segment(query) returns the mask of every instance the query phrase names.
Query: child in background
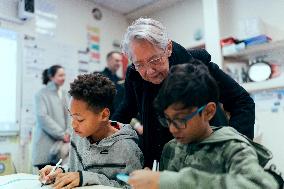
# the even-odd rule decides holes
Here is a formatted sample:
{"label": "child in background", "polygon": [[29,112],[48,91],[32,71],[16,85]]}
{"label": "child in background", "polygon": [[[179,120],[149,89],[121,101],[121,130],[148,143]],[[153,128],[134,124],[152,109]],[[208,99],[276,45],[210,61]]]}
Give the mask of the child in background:
{"label": "child in background", "polygon": [[93,185],[106,185],[111,186],[120,187],[124,184],[116,180],[116,173],[129,173],[135,170],[143,168],[143,155],[137,144],[138,138],[136,132],[132,129],[130,125],[125,125],[119,130],[112,126],[109,119],[110,113],[109,109],[112,105],[115,94],[115,86],[109,79],[99,74],[87,74],[79,76],[71,84],[71,88],[69,92],[72,97],[71,102],[70,115],[71,113],[73,131],[71,137],[71,149],[69,157],[68,169],[62,167],[58,169],[51,176],[47,176],[53,167],[48,165],[40,171],[40,181],[47,180],[49,184],[55,178],[54,188],[59,189],[64,187],[73,188],[78,186]]}
{"label": "child in background", "polygon": [[261,145],[255,143],[231,127],[218,127],[210,126],[209,123],[216,111],[216,103],[218,103],[219,91],[215,80],[213,79],[208,70],[201,62],[194,60],[193,62],[172,67],[169,76],[164,82],[155,103],[159,113],[161,114],[160,121],[164,126],[168,127],[175,139],[166,144],[163,150],[160,163],[161,172],[154,172],[147,170],[141,170],[135,171],[130,175],[129,184],[136,189],[174,189],[195,188],[210,189],[208,188],[229,189],[238,189],[242,188],[253,189],[275,189],[279,187],[273,176],[267,172],[263,168],[272,157],[271,152]]}

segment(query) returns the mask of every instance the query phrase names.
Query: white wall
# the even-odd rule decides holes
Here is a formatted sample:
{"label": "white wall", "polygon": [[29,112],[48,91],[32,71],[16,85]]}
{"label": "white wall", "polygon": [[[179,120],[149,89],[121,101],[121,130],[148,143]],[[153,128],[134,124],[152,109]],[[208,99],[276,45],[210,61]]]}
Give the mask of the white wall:
{"label": "white wall", "polygon": [[[242,38],[242,34],[240,31],[239,21],[251,18],[260,18],[262,21],[264,26],[264,30],[267,35],[272,37],[273,40],[279,40],[284,38],[284,27],[283,23],[284,11],[283,13],[284,5],[284,0],[278,0],[271,1],[265,0],[252,0],[248,1],[244,0],[220,0],[220,10],[219,14],[220,18],[220,34],[221,38],[232,36],[238,38]],[[204,40],[198,42],[193,39],[194,31],[199,28],[204,29],[202,0],[187,0],[177,3],[176,5],[149,15],[140,15],[143,16],[151,17],[160,21],[165,25],[171,38],[186,47],[191,47],[202,43]]]}
{"label": "white wall", "polygon": [[239,38],[243,37],[242,36],[242,32],[240,32],[239,23],[240,20],[252,18],[260,18],[263,22],[265,29],[266,34],[274,40],[284,39],[284,26],[283,22],[284,14],[284,0],[275,0],[271,1],[267,0],[221,0],[220,5],[221,5],[220,10],[220,17],[222,26],[221,35],[223,37],[227,37],[231,36]]}
{"label": "white wall", "polygon": [[[111,11],[101,8],[103,15],[102,20],[98,21],[94,20],[91,13],[92,9],[96,6],[93,2],[85,0],[46,0],[53,3],[56,7],[56,11],[58,18],[57,23],[57,27],[55,33],[54,40],[60,42],[74,46],[80,49],[84,49],[87,47],[87,43],[86,26],[88,25],[98,27],[100,28],[100,34],[101,60],[102,64],[99,69],[103,69],[105,62],[105,56],[109,51],[114,49],[112,45],[113,41],[116,40],[120,41],[126,28],[128,24],[125,18],[121,15]],[[35,30],[35,21],[33,20],[27,22],[23,25],[21,25],[5,22],[0,21],[2,23],[1,27],[11,29],[18,32],[27,34],[36,35]]]}
{"label": "white wall", "polygon": [[[278,0],[271,1],[265,0],[252,0],[248,1],[244,0],[221,0],[220,3],[221,36],[223,38],[231,36],[241,39],[245,37],[240,25],[240,21],[253,18],[258,18],[263,21],[264,30],[264,34],[268,35],[275,41],[284,39],[284,27],[283,23],[284,13],[283,11],[284,7],[284,0]],[[256,141],[261,143],[273,152],[273,158],[271,162],[276,164],[277,168],[284,172],[283,154],[284,152],[281,144],[284,132],[283,121],[284,123],[283,115],[283,111],[273,112],[271,106],[273,107],[274,99],[266,105],[265,99],[255,100],[256,106],[256,113],[255,136]],[[266,109],[262,108],[262,111],[259,107],[266,107]],[[279,62],[283,63],[283,60],[279,60]],[[266,94],[264,91],[263,96]]]}
{"label": "white wall", "polygon": [[144,15],[161,21],[166,28],[168,32],[171,39],[179,43],[186,48],[195,46],[200,44],[205,41],[195,41],[193,37],[194,33],[198,28],[204,30],[203,16],[202,1],[200,0],[184,0],[186,1],[178,2],[176,5],[150,15]]}
{"label": "white wall", "polygon": [[[93,2],[85,0],[43,0],[55,5],[55,12],[58,18],[56,22],[57,26],[55,31],[55,35],[50,39],[53,41],[71,46],[76,48],[79,50],[84,50],[87,46],[87,25],[101,28],[100,29],[100,42],[101,64],[99,65],[92,64],[91,70],[102,70],[105,66],[105,57],[108,52],[114,49],[113,45],[113,41],[120,41],[128,24],[125,17],[108,10],[101,8],[103,15],[102,20],[98,21],[94,20],[90,11],[96,6]],[[30,164],[29,151],[30,146],[20,146],[18,139],[13,143],[0,142],[0,153],[7,152],[11,152],[16,166],[17,170],[21,172],[28,172],[30,169]],[[20,34],[28,34],[32,36],[37,36],[35,29],[35,20],[28,21],[23,24],[18,24],[1,20],[0,21],[0,27],[12,30],[17,32]],[[5,0],[0,0],[0,12],[3,13],[14,7],[9,6],[5,7]],[[8,0],[16,2],[18,0]],[[16,17],[11,19],[18,19]]]}

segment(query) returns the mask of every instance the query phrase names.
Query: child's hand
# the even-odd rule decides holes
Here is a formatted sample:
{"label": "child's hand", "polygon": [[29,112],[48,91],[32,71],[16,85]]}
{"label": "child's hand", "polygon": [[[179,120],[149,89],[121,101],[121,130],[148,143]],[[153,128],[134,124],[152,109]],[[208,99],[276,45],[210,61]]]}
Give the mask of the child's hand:
{"label": "child's hand", "polygon": [[69,143],[70,141],[70,135],[66,133],[64,136],[64,140],[63,138],[64,143]]}
{"label": "child's hand", "polygon": [[52,182],[59,173],[62,173],[62,169],[59,168],[58,170],[57,168],[53,174],[50,174],[50,173],[54,166],[46,165],[48,166],[46,166],[40,170],[39,171],[40,178],[39,176],[40,183],[41,182],[45,184],[48,184]]}
{"label": "child's hand", "polygon": [[139,122],[135,124],[133,128],[137,131],[139,135],[143,135],[143,127]]}
{"label": "child's hand", "polygon": [[133,187],[135,189],[146,189],[144,188],[151,189],[159,189],[159,182],[160,172],[155,172],[148,170],[138,170],[133,172],[132,172],[129,177],[128,182],[132,188]]}
{"label": "child's hand", "polygon": [[59,189],[66,188],[71,189],[76,187],[79,186],[80,180],[79,172],[70,172],[66,173],[61,173],[57,175],[55,182],[53,185],[53,188],[55,189]]}

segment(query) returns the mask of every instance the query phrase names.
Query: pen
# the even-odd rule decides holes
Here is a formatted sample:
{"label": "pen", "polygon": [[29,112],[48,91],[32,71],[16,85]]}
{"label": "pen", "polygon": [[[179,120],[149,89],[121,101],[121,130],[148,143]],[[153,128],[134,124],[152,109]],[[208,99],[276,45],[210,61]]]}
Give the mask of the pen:
{"label": "pen", "polygon": [[153,164],[152,171],[159,171],[159,162],[156,161],[158,160],[154,160]]}
{"label": "pen", "polygon": [[[57,164],[52,168],[51,172],[46,176],[48,176],[54,173],[61,163],[62,161],[62,159],[61,159],[57,162],[59,163],[55,163]],[[42,183],[41,187],[46,184],[47,181],[45,179]]]}

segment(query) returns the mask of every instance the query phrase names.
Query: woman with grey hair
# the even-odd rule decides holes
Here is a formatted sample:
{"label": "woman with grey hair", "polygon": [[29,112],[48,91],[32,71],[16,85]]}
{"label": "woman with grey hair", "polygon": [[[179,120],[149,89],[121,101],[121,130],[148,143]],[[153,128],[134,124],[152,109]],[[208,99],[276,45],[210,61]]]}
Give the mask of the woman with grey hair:
{"label": "woman with grey hair", "polygon": [[230,119],[228,124],[224,114],[220,107],[215,117],[210,123],[215,126],[230,125],[249,138],[253,138],[254,131],[253,127],[255,118],[255,106],[253,100],[245,90],[229,76],[222,71],[216,64],[211,62],[211,56],[204,50],[193,50],[188,52],[184,47],[169,39],[165,27],[159,22],[150,18],[140,18],[127,28],[122,44],[123,53],[127,55],[132,62],[131,66],[127,69],[125,84],[125,94],[124,99],[111,119],[124,123],[129,123],[132,117],[135,117],[139,111],[141,117],[141,121],[144,128],[143,135],[143,144],[142,148],[145,160],[145,166],[151,167],[154,159],[159,160],[164,144],[173,138],[168,129],[161,127],[153,106],[153,102],[164,80],[168,75],[170,67],[178,64],[189,63],[194,59],[199,59],[207,66],[211,74],[217,81],[220,92],[220,101],[226,111],[230,113]]}

